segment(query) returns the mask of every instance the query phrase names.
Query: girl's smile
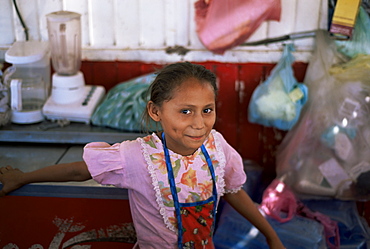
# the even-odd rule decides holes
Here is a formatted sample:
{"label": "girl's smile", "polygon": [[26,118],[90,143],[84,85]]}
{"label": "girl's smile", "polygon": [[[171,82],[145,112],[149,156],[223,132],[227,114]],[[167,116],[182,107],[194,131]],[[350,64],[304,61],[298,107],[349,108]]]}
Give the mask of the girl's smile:
{"label": "girl's smile", "polygon": [[184,81],[178,88],[174,89],[173,94],[171,99],[163,102],[162,106],[159,107],[154,105],[153,103],[149,103],[149,113],[154,120],[160,122],[165,133],[166,137],[166,141],[168,148],[174,152],[185,156],[193,154],[204,142],[212,129],[216,119],[215,102],[215,96],[213,87],[207,82],[201,82],[193,77]]}

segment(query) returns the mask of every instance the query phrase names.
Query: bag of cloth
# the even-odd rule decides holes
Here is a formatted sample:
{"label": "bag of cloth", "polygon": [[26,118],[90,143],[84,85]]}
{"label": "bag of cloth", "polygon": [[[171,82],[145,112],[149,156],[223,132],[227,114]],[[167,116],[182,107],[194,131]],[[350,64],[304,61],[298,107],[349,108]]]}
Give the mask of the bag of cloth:
{"label": "bag of cloth", "polygon": [[112,88],[107,94],[101,104],[97,107],[92,116],[91,121],[93,125],[108,127],[121,130],[138,132],[143,130],[143,125],[142,115],[146,107],[148,99],[148,88],[155,78],[156,74],[152,73],[150,74],[144,75],[119,84]]}
{"label": "bag of cloth", "polygon": [[267,80],[258,86],[254,91],[250,100],[248,116],[249,122],[256,123],[269,127],[275,127],[282,130],[290,130],[295,124],[299,118],[301,110],[308,98],[308,89],[304,84],[298,83],[294,76],[292,65],[294,58],[291,52],[295,49],[292,43],[285,45],[282,57],[272,71]]}
{"label": "bag of cloth", "polygon": [[195,12],[196,29],[199,39],[207,49],[217,54],[222,54],[227,50],[241,44],[247,40],[261,24],[263,21],[270,20],[280,21],[281,4],[279,0],[266,0],[262,1],[258,0],[234,0],[230,1],[204,0],[198,0],[195,4]]}

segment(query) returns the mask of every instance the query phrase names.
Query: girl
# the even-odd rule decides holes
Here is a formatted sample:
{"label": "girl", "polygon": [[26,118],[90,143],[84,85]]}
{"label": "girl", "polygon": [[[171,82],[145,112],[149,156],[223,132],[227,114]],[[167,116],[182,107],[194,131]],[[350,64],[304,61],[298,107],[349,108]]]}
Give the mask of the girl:
{"label": "girl", "polygon": [[214,248],[212,238],[217,206],[221,196],[264,234],[270,247],[276,249],[284,248],[276,233],[260,213],[248,195],[241,188],[246,179],[241,157],[225,140],[220,133],[212,129],[216,119],[216,97],[217,93],[216,76],[202,66],[186,62],[169,65],[160,71],[150,88],[150,99],[147,104],[146,120],[152,119],[160,124],[163,131],[130,141],[115,144],[111,146],[103,142],[90,143],[85,146],[83,156],[84,161],[50,166],[33,172],[24,173],[9,166],[0,168],[0,181],[4,184],[0,195],[4,195],[25,184],[34,182],[71,181],[83,181],[92,178],[102,184],[109,184],[129,190],[130,207],[137,235],[137,242],[134,248],[148,249],[153,248]]}

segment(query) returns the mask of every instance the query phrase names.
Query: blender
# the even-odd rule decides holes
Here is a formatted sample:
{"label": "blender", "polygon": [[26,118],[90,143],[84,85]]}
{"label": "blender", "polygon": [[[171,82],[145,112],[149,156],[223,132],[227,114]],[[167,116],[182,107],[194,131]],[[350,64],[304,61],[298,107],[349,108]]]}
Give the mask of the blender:
{"label": "blender", "polygon": [[47,14],[47,26],[51,52],[52,64],[55,72],[52,76],[52,88],[51,95],[43,107],[43,113],[47,119],[54,121],[57,120],[65,120],[79,122],[89,123],[92,115],[96,107],[102,99],[105,93],[105,87],[93,85],[85,85],[83,73],[80,71],[81,61],[81,14],[68,11],[59,11]]}

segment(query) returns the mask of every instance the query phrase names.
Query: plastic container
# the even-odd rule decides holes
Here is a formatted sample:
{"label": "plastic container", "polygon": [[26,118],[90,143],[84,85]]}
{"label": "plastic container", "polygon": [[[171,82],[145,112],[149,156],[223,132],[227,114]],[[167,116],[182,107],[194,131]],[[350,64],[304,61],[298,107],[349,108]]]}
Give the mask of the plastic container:
{"label": "plastic container", "polygon": [[38,74],[42,76],[46,88],[50,89],[51,76],[50,59],[50,54],[49,43],[45,41],[17,41],[8,50],[5,55],[5,61],[13,65],[16,69],[16,75],[29,75]]}
{"label": "plastic container", "polygon": [[11,121],[18,124],[28,124],[40,122],[44,120],[44,117],[42,113],[42,108],[50,93],[50,82],[51,78],[50,71],[50,53],[48,43],[40,41],[20,41],[14,43],[5,55],[5,61],[13,65],[4,72],[4,83],[10,90],[10,94],[12,114]]}

